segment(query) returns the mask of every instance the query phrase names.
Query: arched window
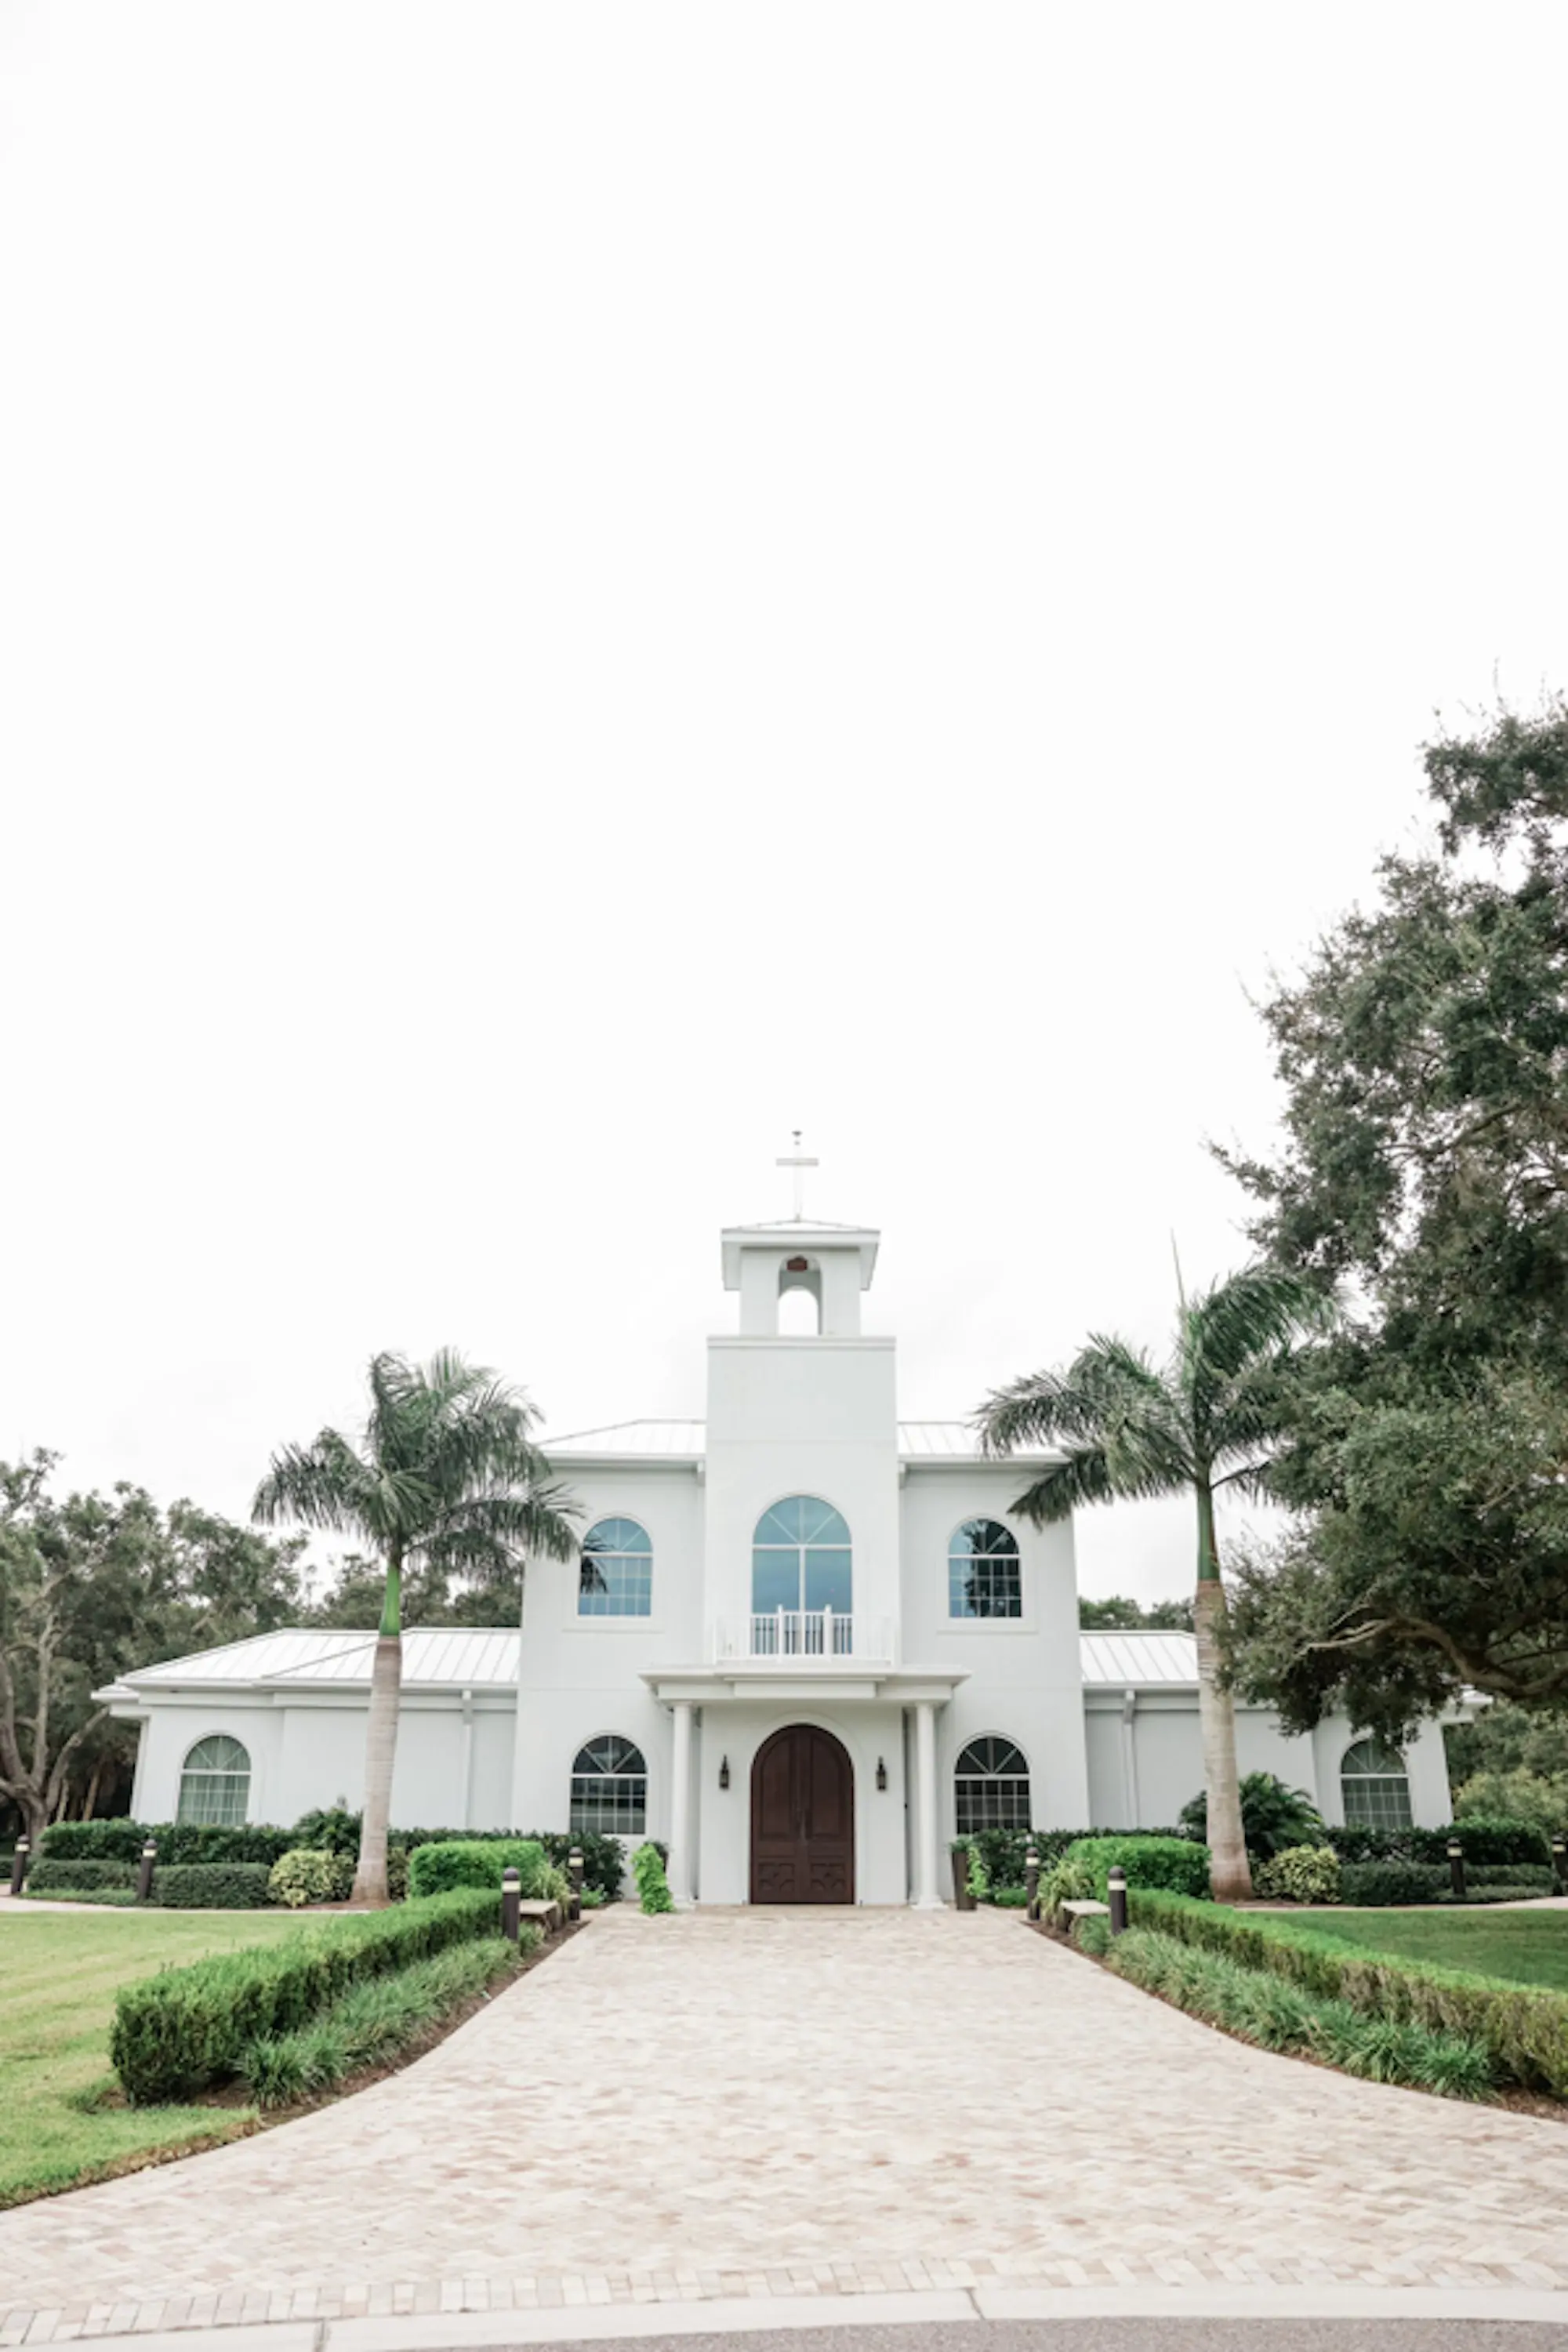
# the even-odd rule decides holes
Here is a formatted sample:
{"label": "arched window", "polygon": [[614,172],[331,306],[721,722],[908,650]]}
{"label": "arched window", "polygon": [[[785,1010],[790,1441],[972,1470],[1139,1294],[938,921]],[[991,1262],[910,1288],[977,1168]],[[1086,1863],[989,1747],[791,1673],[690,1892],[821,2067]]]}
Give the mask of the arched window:
{"label": "arched window", "polygon": [[1005,1526],[990,1518],[973,1518],[963,1523],[953,1533],[949,1547],[950,1617],[968,1619],[1016,1619],[1021,1616],[1021,1568],[1016,1537]]}
{"label": "arched window", "polygon": [[208,1735],[195,1743],[185,1758],[181,1776],[176,1818],[179,1823],[241,1826],[247,1820],[251,1760],[244,1745],[226,1735]]}
{"label": "arched window", "polygon": [[646,1530],[637,1521],[617,1516],[595,1524],[583,1541],[577,1613],[583,1616],[649,1616],[651,1606],[652,1543]]}
{"label": "arched window", "polygon": [[1345,1752],[1340,1770],[1343,1814],[1346,1824],[1390,1830],[1412,1825],[1408,1777],[1403,1757],[1369,1737],[1354,1742]]}
{"label": "arched window", "polygon": [[592,1740],[577,1753],[573,1765],[569,1827],[572,1832],[642,1833],[646,1829],[647,1769],[642,1751],[629,1741],[613,1733]]}
{"label": "arched window", "polygon": [[973,1740],[960,1753],[955,1769],[955,1828],[961,1837],[993,1828],[1026,1829],[1030,1826],[1030,1788],[1027,1759],[1015,1743],[999,1736],[987,1736]]}
{"label": "arched window", "polygon": [[849,1530],[840,1513],[818,1497],[796,1496],[775,1504],[760,1518],[754,1534],[752,1591],[753,1654],[822,1651],[825,1640],[824,1612],[832,1612],[831,1647],[835,1654],[849,1654],[852,1648],[852,1558]]}

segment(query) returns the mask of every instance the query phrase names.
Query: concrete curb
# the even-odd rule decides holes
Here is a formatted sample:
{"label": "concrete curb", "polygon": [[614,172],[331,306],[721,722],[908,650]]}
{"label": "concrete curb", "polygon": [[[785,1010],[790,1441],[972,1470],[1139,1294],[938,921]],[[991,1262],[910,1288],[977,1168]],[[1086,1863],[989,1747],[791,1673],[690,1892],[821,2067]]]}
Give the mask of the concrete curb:
{"label": "concrete curb", "polygon": [[145,2352],[500,2352],[500,2347],[903,2325],[1107,2318],[1519,2322],[1568,2326],[1568,2290],[1444,2287],[1388,2288],[1340,2284],[1258,2286],[1201,2282],[1189,2286],[1056,2287],[990,2284],[971,2289],[734,2298],[308,2321],[71,2336],[51,2340],[97,2344],[130,2341]]}

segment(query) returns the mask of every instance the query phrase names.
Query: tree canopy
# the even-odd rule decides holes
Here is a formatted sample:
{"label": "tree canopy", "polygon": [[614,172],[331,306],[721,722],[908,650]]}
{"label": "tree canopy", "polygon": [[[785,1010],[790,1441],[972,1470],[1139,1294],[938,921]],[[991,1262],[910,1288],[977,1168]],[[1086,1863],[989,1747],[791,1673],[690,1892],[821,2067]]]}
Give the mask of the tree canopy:
{"label": "tree canopy", "polygon": [[1283,1146],[1270,1160],[1222,1154],[1255,1201],[1254,1234],[1276,1260],[1322,1279],[1345,1278],[1355,1303],[1351,1323],[1313,1360],[1300,1390],[1294,1439],[1274,1470],[1278,1490],[1305,1515],[1287,1541],[1242,1563],[1231,1624],[1240,1684],[1300,1729],[1334,1707],[1393,1738],[1466,1684],[1531,1706],[1568,1698],[1568,705],[1556,701],[1532,719],[1500,711],[1474,734],[1444,736],[1423,755],[1436,834],[1430,850],[1382,860],[1374,905],[1346,917],[1321,944],[1303,974],[1263,1008],[1286,1094]]}
{"label": "tree canopy", "polygon": [[110,1493],[51,1491],[58,1457],[41,1449],[21,1462],[0,1465],[0,1804],[9,1804],[32,1836],[67,1806],[108,1805],[129,1776],[136,1734],[93,1703],[90,1693],[132,1668],[266,1631],[300,1615],[301,1538],[277,1542],[181,1499],[163,1511],[142,1488],[121,1482]]}

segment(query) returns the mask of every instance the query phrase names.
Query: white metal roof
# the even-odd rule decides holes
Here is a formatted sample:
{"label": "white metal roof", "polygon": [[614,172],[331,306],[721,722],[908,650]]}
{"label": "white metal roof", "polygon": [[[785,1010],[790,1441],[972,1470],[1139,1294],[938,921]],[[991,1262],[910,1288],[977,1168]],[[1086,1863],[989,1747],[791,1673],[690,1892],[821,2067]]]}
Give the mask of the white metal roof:
{"label": "white metal roof", "polygon": [[[323,1684],[369,1685],[376,1639],[374,1632],[288,1628],[136,1671],[121,1678],[120,1687],[138,1691],[191,1684],[275,1685]],[[484,1628],[410,1629],[404,1635],[403,1685],[465,1687],[515,1685],[519,1672],[518,1630]]]}
{"label": "white metal roof", "polygon": [[548,1459],[608,1455],[643,1458],[697,1459],[702,1455],[705,1444],[705,1423],[700,1420],[640,1419],[570,1433],[542,1441],[541,1449]]}
{"label": "white metal roof", "polygon": [[1080,1633],[1082,1677],[1085,1685],[1124,1687],[1156,1685],[1196,1686],[1197,1677],[1195,1637],[1178,1631],[1103,1631]]}
{"label": "white metal roof", "polygon": [[[548,1459],[618,1458],[690,1460],[702,1457],[706,1442],[705,1423],[700,1420],[641,1419],[544,1439],[541,1447]],[[984,1459],[976,1432],[968,1423],[924,1421],[899,1423],[899,1454],[907,1460],[977,1462]],[[1021,1463],[1053,1458],[1048,1448],[1006,1457]]]}
{"label": "white metal roof", "polygon": [[[376,1635],[372,1632],[287,1628],[133,1672],[111,1687],[125,1696],[186,1685],[369,1685]],[[514,1687],[519,1673],[519,1633],[515,1628],[414,1629],[404,1634],[404,1687]],[[1084,1685],[1097,1687],[1194,1686],[1197,1679],[1194,1637],[1180,1632],[1097,1632],[1079,1634]]]}

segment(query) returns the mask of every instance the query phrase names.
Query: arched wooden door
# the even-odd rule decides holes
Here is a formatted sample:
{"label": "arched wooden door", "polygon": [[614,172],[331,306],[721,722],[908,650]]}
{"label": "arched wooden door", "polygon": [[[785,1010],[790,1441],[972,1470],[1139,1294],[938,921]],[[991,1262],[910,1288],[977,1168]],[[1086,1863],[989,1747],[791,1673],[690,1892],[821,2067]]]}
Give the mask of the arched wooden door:
{"label": "arched wooden door", "polygon": [[796,1724],[773,1734],[757,1753],[752,1774],[751,1900],[758,1904],[848,1904],[854,1902],[854,1803],[852,1766],[846,1749],[833,1735],[816,1726]]}

